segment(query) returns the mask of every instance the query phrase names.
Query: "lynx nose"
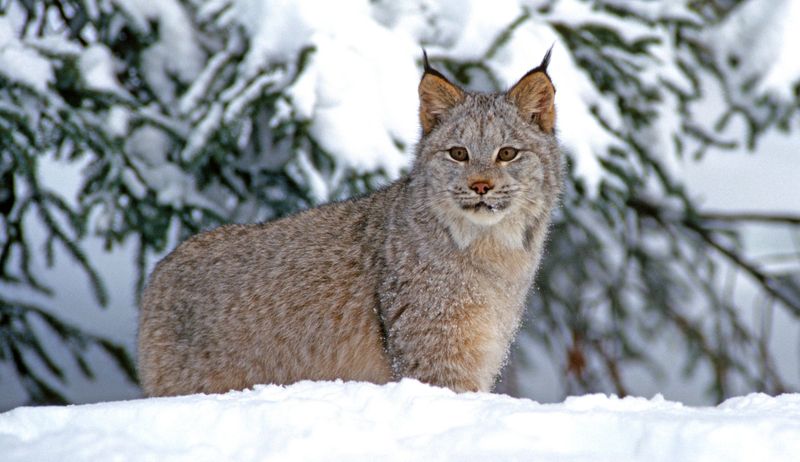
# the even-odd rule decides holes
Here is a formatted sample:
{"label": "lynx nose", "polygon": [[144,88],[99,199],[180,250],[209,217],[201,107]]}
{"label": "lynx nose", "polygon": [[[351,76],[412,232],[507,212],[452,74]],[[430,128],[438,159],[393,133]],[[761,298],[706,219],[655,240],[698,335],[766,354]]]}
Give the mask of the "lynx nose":
{"label": "lynx nose", "polygon": [[490,182],[486,181],[476,181],[470,184],[470,188],[478,194],[480,195],[484,195],[494,187]]}

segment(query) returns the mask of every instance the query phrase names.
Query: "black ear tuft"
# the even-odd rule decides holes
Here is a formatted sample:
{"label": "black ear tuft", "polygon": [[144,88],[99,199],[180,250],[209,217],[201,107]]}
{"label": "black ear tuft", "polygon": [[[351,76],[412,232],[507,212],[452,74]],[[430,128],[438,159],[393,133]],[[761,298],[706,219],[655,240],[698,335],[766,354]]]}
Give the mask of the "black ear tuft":
{"label": "black ear tuft", "polygon": [[555,44],[552,44],[545,54],[540,64],[536,67],[530,70],[526,75],[529,75],[537,72],[541,72],[549,76],[547,73],[547,68],[549,65],[553,49]]}
{"label": "black ear tuft", "polygon": [[423,53],[423,57],[424,71],[427,72],[431,71],[432,69],[429,63],[429,62],[426,50],[424,48],[422,49]]}
{"label": "black ear tuft", "polygon": [[552,51],[554,46],[554,42],[546,53],[542,60],[542,61],[538,67],[540,70],[546,73],[551,57]]}
{"label": "black ear tuft", "polygon": [[440,72],[432,67],[429,62],[426,50],[423,47],[423,58],[424,74],[430,74],[445,80],[449,83],[449,80]]}

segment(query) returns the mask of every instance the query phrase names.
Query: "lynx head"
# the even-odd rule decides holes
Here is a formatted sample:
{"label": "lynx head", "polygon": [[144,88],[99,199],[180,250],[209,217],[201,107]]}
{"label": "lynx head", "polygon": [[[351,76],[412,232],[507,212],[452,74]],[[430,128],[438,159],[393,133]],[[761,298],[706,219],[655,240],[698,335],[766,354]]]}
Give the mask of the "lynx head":
{"label": "lynx head", "polygon": [[419,86],[422,133],[414,170],[424,178],[428,202],[438,217],[451,229],[468,227],[481,229],[490,228],[503,222],[523,223],[546,218],[557,199],[561,189],[562,161],[554,133],[555,115],[554,101],[555,89],[547,73],[550,54],[549,50],[540,65],[530,71],[506,92],[488,94],[467,92],[452,83],[441,73],[430,67],[425,55],[425,71]]}

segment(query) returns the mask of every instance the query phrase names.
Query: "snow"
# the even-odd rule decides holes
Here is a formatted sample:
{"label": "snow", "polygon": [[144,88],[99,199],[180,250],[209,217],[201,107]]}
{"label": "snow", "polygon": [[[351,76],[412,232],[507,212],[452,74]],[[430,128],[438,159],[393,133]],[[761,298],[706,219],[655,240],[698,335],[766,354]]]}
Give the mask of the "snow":
{"label": "snow", "polygon": [[113,56],[111,52],[105,45],[96,43],[86,48],[80,56],[79,61],[82,76],[87,87],[95,90],[121,93],[125,93],[115,76],[115,66]]}
{"label": "snow", "polygon": [[[287,90],[295,109],[294,114],[311,120],[310,132],[313,138],[345,167],[363,173],[381,170],[394,178],[408,165],[412,146],[418,136],[416,83],[420,76],[415,62],[420,53],[418,46],[408,35],[394,33],[371,17],[368,3],[361,1],[332,2],[312,0],[294,2],[239,0],[233,3],[233,17],[250,32],[250,46],[241,72],[243,78],[262,72],[274,61],[294,61],[303,48],[310,47],[314,50],[305,68],[299,77]],[[404,152],[398,152],[396,140],[409,148]],[[333,190],[338,185],[328,184],[322,190]]]}
{"label": "snow", "polygon": [[312,164],[307,151],[303,149],[297,151],[296,162],[289,166],[289,172],[295,176],[304,179],[308,185],[311,197],[318,203],[323,203],[329,195],[330,192],[324,178],[314,168]]}
{"label": "snow", "polygon": [[124,106],[114,105],[108,110],[108,131],[112,136],[121,137],[125,136],[128,132],[129,123],[131,116],[130,110]]}
{"label": "snow", "polygon": [[22,407],[0,415],[0,449],[6,461],[70,460],[75,461],[114,460],[205,461],[414,460],[661,461],[694,460],[712,461],[795,460],[800,451],[800,393],[772,397],[757,393],[729,400],[716,407],[692,408],[656,396],[652,399],[593,395],[572,397],[559,404],[540,404],[529,400],[484,393],[457,394],[407,379],[382,386],[353,382],[302,382],[289,386],[257,386],[252,390],[216,395],[198,395],[59,407]]}
{"label": "snow", "polygon": [[[717,47],[718,65],[728,72],[736,74],[739,84],[745,84],[749,79],[757,78],[757,92],[770,94],[784,101],[791,102],[796,101],[794,87],[800,79],[800,62],[797,58],[795,47],[790,45],[800,43],[800,28],[796,27],[800,19],[800,2],[792,0],[776,0],[766,9],[761,2],[746,2],[718,26],[706,32],[712,43]],[[733,57],[739,63],[735,68],[724,61]]]}
{"label": "snow", "polygon": [[151,19],[158,26],[158,41],[146,49],[141,57],[144,62],[145,79],[162,102],[172,102],[175,97],[175,84],[172,79],[176,77],[184,83],[189,83],[200,73],[206,58],[193,31],[192,22],[184,8],[175,0],[114,0],[140,30],[149,31]]}
{"label": "snow", "polygon": [[151,126],[142,126],[131,133],[126,142],[126,150],[131,153],[130,162],[137,172],[126,167],[122,174],[122,179],[133,195],[140,198],[146,194],[147,190],[140,180],[144,180],[149,188],[157,192],[157,199],[159,203],[180,207],[185,204],[192,204],[196,206],[212,208],[213,204],[197,191],[195,179],[177,165],[169,161],[167,155],[169,148],[170,141],[165,133]]}
{"label": "snow", "polygon": [[41,93],[45,93],[48,87],[54,80],[53,70],[49,61],[36,50],[26,45],[16,38],[17,34],[11,22],[8,18],[0,16],[0,74],[9,79],[28,86]]}
{"label": "snow", "polygon": [[[662,78],[685,89],[688,85],[675,66],[669,30],[620,22],[600,9],[576,0],[556,1],[548,11],[538,12],[535,0],[501,0],[494,2],[447,0],[374,1],[360,0],[325,1],[215,0],[200,5],[201,12],[194,17],[189,6],[202,3],[171,0],[115,0],[101,3],[100,8],[121,8],[136,27],[153,32],[157,40],[145,54],[147,72],[143,77],[154,89],[160,102],[134,112],[121,105],[91,117],[108,118],[107,133],[122,140],[131,164],[117,168],[133,196],[142,197],[152,189],[161,204],[215,206],[206,198],[216,198],[213,186],[200,190],[194,180],[179,168],[177,159],[190,160],[220,125],[242,115],[242,108],[274,80],[279,87],[289,75],[270,74],[273,63],[293,63],[302,48],[314,47],[303,73],[283,92],[271,124],[290,117],[307,117],[313,138],[337,159],[335,172],[319,172],[304,148],[288,168],[308,182],[312,197],[320,203],[336,192],[346,167],[362,173],[381,169],[393,178],[409,163],[418,134],[416,86],[420,76],[420,44],[424,44],[432,58],[473,59],[482,56],[498,33],[525,10],[535,12],[486,63],[506,87],[539,62],[545,50],[555,42],[550,72],[557,88],[558,136],[575,161],[575,169],[591,191],[604,175],[597,159],[616,141],[613,134],[599,124],[588,109],[594,106],[613,130],[620,130],[623,123],[613,99],[599,92],[556,33],[552,24],[599,24],[616,28],[628,42],[652,36],[663,38],[663,47],[654,51],[655,59],[639,62],[646,81],[652,83]],[[728,21],[706,30],[723,52],[741,56],[740,81],[759,76],[756,88],[773,96],[793,99],[793,87],[800,78],[800,64],[789,45],[800,42],[800,1],[778,0],[766,10],[761,2],[745,2]],[[85,46],[61,36],[22,36],[20,14],[0,16],[0,78],[20,82],[36,91],[53,93],[54,76],[51,56],[78,56],[83,83],[98,90],[113,91],[118,85],[114,71],[120,65],[103,45]],[[724,158],[711,170],[718,180],[696,179],[708,187],[730,186],[729,198],[754,198],[774,206],[776,198],[796,198],[795,163],[787,161],[777,177],[769,175],[769,188],[742,187],[754,178],[764,178],[749,167],[727,173],[734,159]],[[98,327],[92,299],[73,300],[84,279],[67,279],[75,269],[71,267],[54,277],[59,306],[90,307],[81,322],[99,333],[108,334],[111,330]],[[686,7],[688,0],[668,2],[605,0],[603,4],[626,5],[652,19],[666,13],[690,21],[697,21]],[[245,26],[247,46],[232,41],[219,51],[212,37],[198,35],[198,24],[212,21]],[[669,99],[659,111],[659,123],[650,145],[663,146],[665,164],[674,154],[668,134],[676,130],[675,101]],[[220,71],[242,49],[248,50],[247,73],[218,97]],[[97,388],[118,397],[99,379],[100,385],[74,379],[64,386],[70,399],[98,400]],[[119,258],[104,273],[130,292],[132,250],[127,257]],[[129,344],[135,336],[135,309],[128,293],[118,305],[127,310],[128,321],[111,334]],[[182,158],[172,157],[173,141],[163,126],[188,141]],[[680,399],[702,396],[701,385],[688,385],[683,377],[674,378],[685,390]],[[18,403],[25,395],[11,391],[13,380],[2,385],[3,403]],[[666,383],[653,384],[649,375],[641,381],[650,389],[669,393]],[[776,343],[795,353],[796,334]],[[39,118],[40,106],[12,108]],[[796,361],[786,361],[787,369],[796,384]],[[474,80],[469,88],[488,91],[487,83]],[[88,255],[95,262],[106,254],[97,249]],[[751,162],[773,165],[759,154]],[[252,208],[254,217],[259,204],[250,202],[240,208]],[[94,1],[87,3],[96,17],[98,6]],[[17,373],[9,368],[0,375],[12,377]],[[776,326],[796,325],[794,319]],[[22,8],[14,2],[8,11]],[[771,194],[753,194],[764,188]],[[113,374],[111,365],[102,374]],[[560,377],[560,368],[551,374]]]}

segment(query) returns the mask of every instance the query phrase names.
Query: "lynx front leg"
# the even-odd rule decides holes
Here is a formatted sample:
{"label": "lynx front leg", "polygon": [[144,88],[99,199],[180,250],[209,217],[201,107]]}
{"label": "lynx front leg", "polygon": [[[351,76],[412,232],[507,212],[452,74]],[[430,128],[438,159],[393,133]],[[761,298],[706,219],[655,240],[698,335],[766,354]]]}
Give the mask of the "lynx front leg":
{"label": "lynx front leg", "polygon": [[487,323],[468,315],[475,312],[478,307],[463,307],[455,312],[460,316],[441,314],[435,315],[409,307],[393,319],[393,323],[387,327],[387,345],[396,377],[410,377],[429,384],[449,388],[457,392],[478,391],[490,391],[501,365],[503,354],[496,354],[492,350],[496,349],[492,337],[487,331]]}

